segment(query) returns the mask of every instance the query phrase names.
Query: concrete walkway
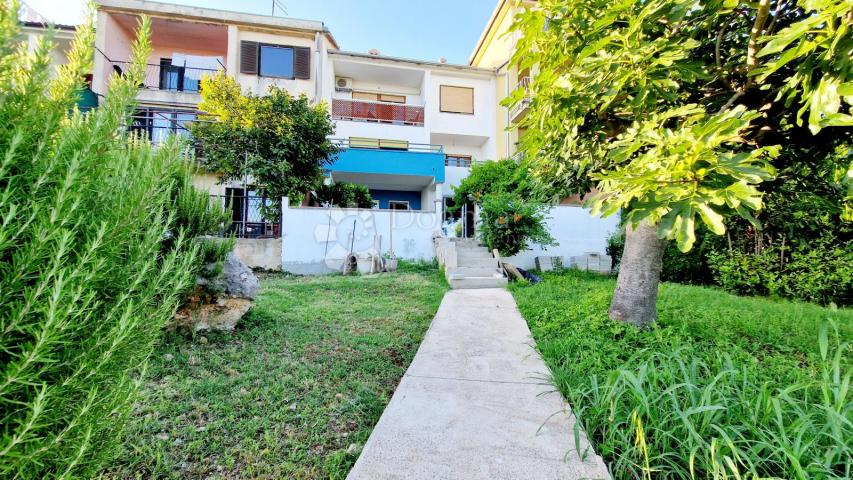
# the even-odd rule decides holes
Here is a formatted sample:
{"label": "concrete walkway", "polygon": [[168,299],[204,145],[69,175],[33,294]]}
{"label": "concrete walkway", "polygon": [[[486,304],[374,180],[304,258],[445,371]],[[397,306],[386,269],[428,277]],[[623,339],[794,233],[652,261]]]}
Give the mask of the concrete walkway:
{"label": "concrete walkway", "polygon": [[[549,371],[533,348],[529,330],[509,292],[503,289],[453,290],[446,294],[421,346],[349,475],[347,480],[422,479],[601,479],[609,477],[605,465],[583,438],[579,449],[574,443],[574,420],[561,396],[548,381]],[[579,458],[578,450],[586,453],[584,461]]]}

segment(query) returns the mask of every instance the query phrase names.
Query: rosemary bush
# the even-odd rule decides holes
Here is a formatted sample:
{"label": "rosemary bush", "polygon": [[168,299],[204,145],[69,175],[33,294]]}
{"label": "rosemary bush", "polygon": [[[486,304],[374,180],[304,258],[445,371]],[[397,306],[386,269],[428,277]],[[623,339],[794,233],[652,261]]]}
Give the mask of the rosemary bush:
{"label": "rosemary bush", "polygon": [[51,76],[50,53],[54,45],[48,35],[31,54],[20,42],[16,1],[0,1],[0,293],[0,429],[0,478],[92,478],[114,454],[141,374],[163,324],[171,316],[205,260],[218,258],[232,246],[227,242],[206,243],[198,237],[219,227],[224,215],[209,209],[207,195],[190,187],[191,170],[181,155],[182,146],[175,140],[155,150],[143,139],[128,137],[124,131],[149,52],[150,22],[143,20],[133,49],[132,64],[123,77],[113,77],[101,107],[83,114],[74,107],[84,74],[91,70],[95,30],[91,23],[80,26],[67,63]]}

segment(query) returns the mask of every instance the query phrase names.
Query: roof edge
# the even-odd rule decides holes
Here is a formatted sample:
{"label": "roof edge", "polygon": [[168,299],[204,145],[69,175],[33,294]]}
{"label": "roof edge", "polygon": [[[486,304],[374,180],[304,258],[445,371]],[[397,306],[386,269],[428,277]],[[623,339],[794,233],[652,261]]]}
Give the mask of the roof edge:
{"label": "roof edge", "polygon": [[501,11],[506,7],[508,8],[510,0],[499,0],[495,7],[484,30],[481,34],[469,58],[469,65],[473,65],[474,61],[490,36],[490,32],[495,28],[497,19]]}
{"label": "roof edge", "polygon": [[218,9],[182,5],[144,0],[96,0],[96,9],[101,10],[119,12],[133,12],[166,16],[201,21],[214,21],[225,24],[238,24],[288,30],[308,32],[318,32],[326,35],[335,48],[339,48],[338,44],[328,27],[321,21],[272,16]]}
{"label": "roof edge", "polygon": [[432,61],[382,55],[374,55],[366,53],[337,50],[329,50],[329,56],[333,55],[353,57],[362,59],[375,60],[375,59],[393,62],[407,63],[424,66],[462,70],[476,73],[489,74],[494,74],[496,70],[488,68],[477,67],[465,64],[442,63]]}

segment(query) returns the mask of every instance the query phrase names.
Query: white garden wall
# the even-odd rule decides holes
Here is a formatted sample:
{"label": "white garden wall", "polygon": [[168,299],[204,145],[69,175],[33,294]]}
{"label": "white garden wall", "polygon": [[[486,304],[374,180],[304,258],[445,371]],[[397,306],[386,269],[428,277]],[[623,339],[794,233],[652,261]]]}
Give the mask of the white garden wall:
{"label": "white garden wall", "polygon": [[509,258],[509,262],[522,268],[531,269],[535,268],[535,256],[562,256],[567,265],[570,256],[578,256],[588,253],[606,254],[607,238],[617,229],[619,218],[615,215],[605,218],[596,217],[590,214],[588,209],[578,206],[561,205],[553,207],[548,214],[547,224],[551,234],[560,245],[555,246],[544,249],[537,247]]}
{"label": "white garden wall", "polygon": [[431,260],[434,256],[431,236],[440,228],[441,212],[335,208],[290,207],[283,207],[281,260],[283,271],[299,274],[319,274],[339,271],[352,245],[352,251],[357,254],[376,253],[375,238],[379,234],[378,254],[385,254],[392,249],[398,258],[414,260]]}

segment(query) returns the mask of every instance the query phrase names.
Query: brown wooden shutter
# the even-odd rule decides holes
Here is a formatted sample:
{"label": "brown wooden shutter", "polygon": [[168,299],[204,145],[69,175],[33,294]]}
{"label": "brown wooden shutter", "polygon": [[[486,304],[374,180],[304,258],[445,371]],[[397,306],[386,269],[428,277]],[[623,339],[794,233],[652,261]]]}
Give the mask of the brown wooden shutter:
{"label": "brown wooden shutter", "polygon": [[242,73],[256,75],[258,74],[259,58],[259,46],[258,42],[250,41],[241,41],[240,54],[240,72]]}
{"label": "brown wooden shutter", "polygon": [[294,47],[294,76],[298,79],[310,79],[311,74],[310,69],[310,64],[311,50],[307,47]]}

